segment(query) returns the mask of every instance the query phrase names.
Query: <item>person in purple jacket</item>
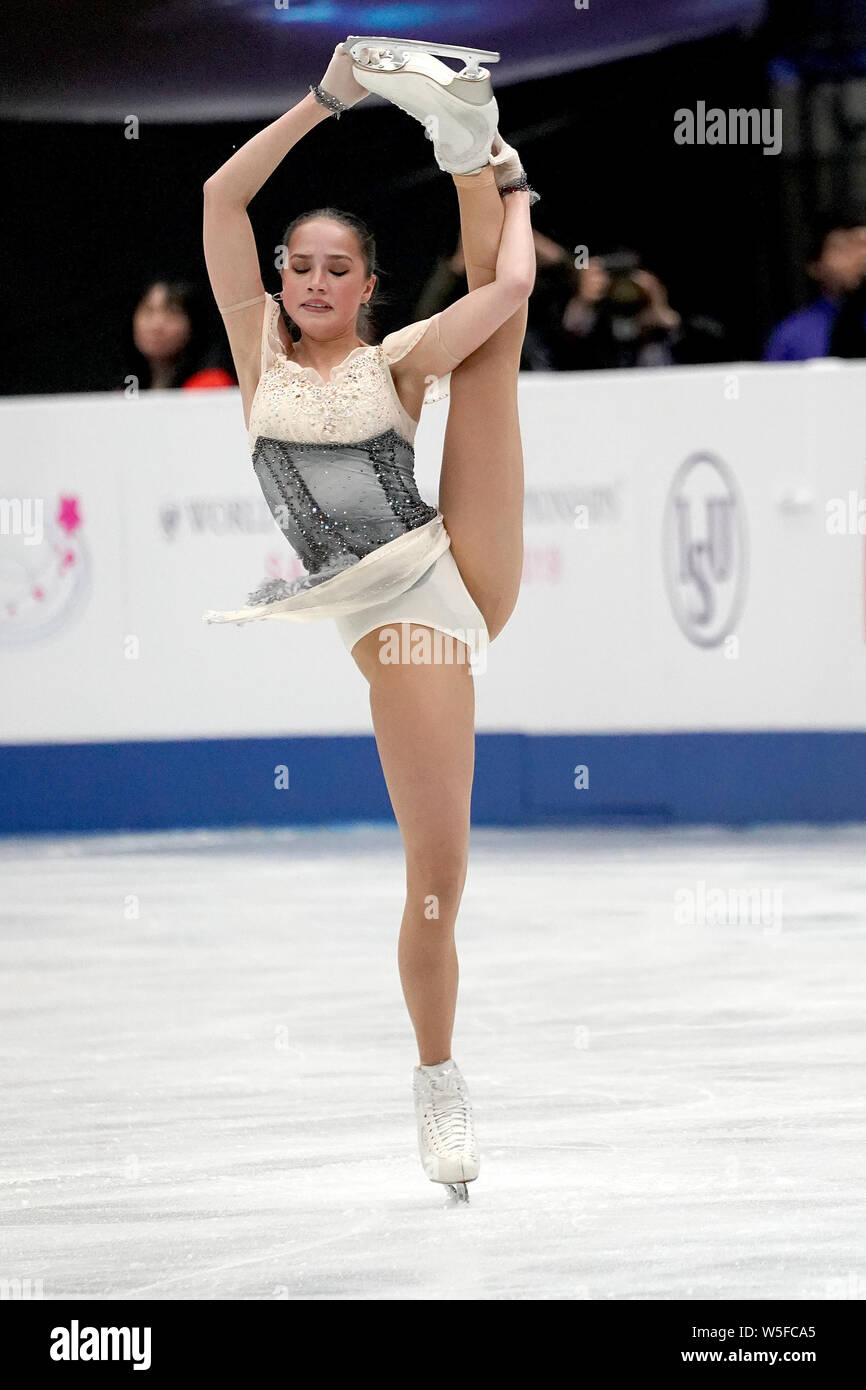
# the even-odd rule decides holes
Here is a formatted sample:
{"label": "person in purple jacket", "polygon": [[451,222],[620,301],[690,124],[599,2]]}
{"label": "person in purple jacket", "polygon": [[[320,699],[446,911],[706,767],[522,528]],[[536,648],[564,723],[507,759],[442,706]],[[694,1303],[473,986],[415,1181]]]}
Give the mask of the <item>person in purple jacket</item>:
{"label": "person in purple jacket", "polygon": [[831,340],[840,307],[847,296],[861,285],[866,275],[866,218],[837,216],[826,219],[811,241],[806,266],[807,273],[820,289],[820,294],[812,303],[787,317],[774,328],[767,341],[764,353],[765,361],[801,361],[831,355]]}

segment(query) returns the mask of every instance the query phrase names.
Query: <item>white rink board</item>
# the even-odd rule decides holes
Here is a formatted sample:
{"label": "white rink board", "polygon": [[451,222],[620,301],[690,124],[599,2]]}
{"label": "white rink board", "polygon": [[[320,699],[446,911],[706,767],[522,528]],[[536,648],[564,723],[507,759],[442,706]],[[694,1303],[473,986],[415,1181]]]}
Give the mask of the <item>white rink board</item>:
{"label": "white rink board", "polygon": [[[866,367],[832,362],[801,367],[766,365],[521,376],[520,393],[527,482],[526,569],[519,605],[476,680],[479,730],[604,733],[657,730],[866,729],[863,535],[828,535],[826,500],[863,497]],[[147,393],[136,402],[112,395],[17,398],[0,402],[0,498],[44,498],[45,541],[28,547],[8,512],[0,542],[0,737],[6,744],[370,732],[366,686],[329,622],[206,625],[203,610],[240,606],[271,566],[290,576],[288,547],[267,512],[249,462],[238,392]],[[673,551],[663,532],[666,498],[683,461],[706,451],[733,477],[746,545],[716,597],[722,608],[738,588],[742,609],[720,646],[700,646],[679,627],[665,579]],[[434,502],[447,405],[426,408],[416,443],[421,494]],[[686,523],[696,544],[708,512],[705,496],[689,496]],[[687,577],[678,601],[693,608],[699,596]],[[587,525],[575,525],[574,506],[583,504]]]}

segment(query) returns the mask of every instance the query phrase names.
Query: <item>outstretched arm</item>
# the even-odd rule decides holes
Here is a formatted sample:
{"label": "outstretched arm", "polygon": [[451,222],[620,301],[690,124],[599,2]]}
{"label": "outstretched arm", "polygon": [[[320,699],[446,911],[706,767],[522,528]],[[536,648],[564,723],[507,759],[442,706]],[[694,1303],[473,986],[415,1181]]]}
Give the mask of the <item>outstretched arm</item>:
{"label": "outstretched arm", "polygon": [[536,256],[529,210],[529,193],[515,192],[504,197],[504,219],[493,281],[466,294],[439,314],[438,333],[427,332],[413,349],[393,367],[394,372],[421,381],[446,375],[492,335],[531,294],[535,278]]}

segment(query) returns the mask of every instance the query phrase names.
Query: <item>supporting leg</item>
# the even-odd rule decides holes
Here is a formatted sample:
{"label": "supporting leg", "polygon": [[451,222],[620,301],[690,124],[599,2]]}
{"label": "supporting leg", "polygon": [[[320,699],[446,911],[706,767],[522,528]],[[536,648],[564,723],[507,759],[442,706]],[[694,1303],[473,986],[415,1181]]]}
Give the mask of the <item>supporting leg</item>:
{"label": "supporting leg", "polygon": [[[523,456],[517,404],[517,380],[528,307],[524,305],[453,372],[438,502],[452,541],[452,550],[465,583],[484,616],[492,639],[502,628],[517,601],[523,562]],[[503,201],[496,187],[492,167],[474,175],[455,175],[469,290],[493,280],[504,214]],[[528,217],[529,194],[516,192],[507,196],[526,200]]]}
{"label": "supporting leg", "polygon": [[[433,1065],[450,1057],[458,983],[455,923],[466,875],[470,821],[470,801],[474,767],[474,686],[465,647],[462,663],[380,663],[379,633],[388,629],[376,629],[356,643],[352,655],[370,683],[370,703],[380,760],[406,853],[406,898],[398,945],[398,964],[404,995],[417,1039],[420,1065]],[[432,639],[432,631],[411,623],[411,633],[426,631]]]}

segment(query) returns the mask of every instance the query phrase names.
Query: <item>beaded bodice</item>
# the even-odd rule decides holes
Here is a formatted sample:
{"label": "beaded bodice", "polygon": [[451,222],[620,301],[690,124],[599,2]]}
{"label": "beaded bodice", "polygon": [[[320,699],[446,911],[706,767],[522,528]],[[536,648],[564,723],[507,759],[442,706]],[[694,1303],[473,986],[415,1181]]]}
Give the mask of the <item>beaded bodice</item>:
{"label": "beaded bodice", "polygon": [[331,372],[327,382],[311,367],[299,365],[287,354],[278,332],[279,303],[272,299],[263,326],[261,375],[250,410],[249,437],[251,451],[260,437],[305,442],[358,442],[392,429],[412,444],[417,426],[400,401],[389,368],[385,345],[355,347]]}

